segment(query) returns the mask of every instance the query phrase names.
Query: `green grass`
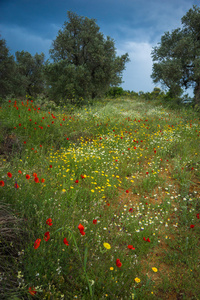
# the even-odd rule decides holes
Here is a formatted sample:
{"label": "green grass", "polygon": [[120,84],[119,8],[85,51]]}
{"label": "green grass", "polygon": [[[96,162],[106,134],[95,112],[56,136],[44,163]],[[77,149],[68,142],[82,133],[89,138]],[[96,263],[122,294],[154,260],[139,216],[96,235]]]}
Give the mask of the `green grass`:
{"label": "green grass", "polygon": [[[0,110],[1,126],[4,130],[1,134],[1,152],[0,179],[1,203],[10,205],[15,216],[22,221],[21,227],[13,237],[13,241],[2,235],[4,228],[0,223],[0,245],[7,243],[8,252],[4,253],[5,246],[0,247],[0,255],[5,267],[0,269],[0,289],[3,299],[168,299],[198,299],[200,293],[199,270],[199,237],[200,189],[199,185],[200,177],[200,122],[198,114],[191,110],[170,110],[157,102],[150,102],[139,100],[119,99],[99,102],[91,106],[54,108],[45,103],[38,106],[36,102],[26,101],[13,101],[3,104]],[[9,231],[14,233],[18,227],[14,222]],[[41,240],[39,247],[35,249],[34,244],[37,239]],[[83,224],[85,234],[78,229],[79,224]],[[12,273],[8,263],[11,258],[13,262]],[[49,218],[53,219],[50,227],[46,222]],[[104,243],[108,243],[112,247],[108,250]],[[68,246],[63,242],[64,238],[68,240]],[[117,258],[122,263],[117,265]],[[19,250],[19,240],[22,246]],[[135,249],[129,249],[131,244]],[[8,281],[14,284],[7,285]],[[33,296],[31,290],[36,292]]]}

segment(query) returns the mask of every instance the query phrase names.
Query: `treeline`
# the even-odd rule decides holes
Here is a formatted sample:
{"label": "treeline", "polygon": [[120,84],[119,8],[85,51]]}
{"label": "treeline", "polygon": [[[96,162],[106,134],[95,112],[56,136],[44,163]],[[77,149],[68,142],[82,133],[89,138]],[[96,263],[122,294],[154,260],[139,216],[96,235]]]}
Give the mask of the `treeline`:
{"label": "treeline", "polygon": [[61,103],[69,102],[76,103],[81,100],[88,99],[93,99],[104,96],[111,86],[118,86],[122,81],[122,73],[125,68],[125,64],[129,61],[128,52],[120,56],[116,56],[116,50],[113,39],[108,36],[104,37],[94,19],[80,16],[72,12],[68,12],[68,22],[65,22],[62,29],[58,31],[58,35],[53,42],[50,51],[50,60],[45,61],[44,54],[36,54],[33,56],[29,53],[24,51],[16,52],[15,58],[10,54],[4,39],[0,39],[0,97],[4,98],[9,95],[17,97],[23,97],[27,94],[34,97],[41,94],[51,98],[56,102]]}
{"label": "treeline", "polygon": [[159,83],[167,90],[166,94],[156,87],[152,92],[145,93],[141,91],[138,93],[126,91],[119,87],[122,82],[122,74],[129,59],[128,52],[117,57],[114,40],[108,36],[104,37],[94,19],[80,16],[72,12],[68,12],[68,20],[58,32],[56,39],[52,42],[52,47],[49,51],[51,57],[46,61],[43,53],[32,56],[30,53],[23,51],[15,53],[15,57],[10,54],[4,39],[0,39],[0,96],[2,100],[8,97],[23,97],[27,95],[33,97],[42,96],[50,99],[59,104],[72,103],[81,104],[85,101],[92,100],[106,96],[110,97],[127,96],[133,97],[138,96],[148,100],[160,98],[164,100],[179,104],[186,101],[191,102],[192,99],[183,97],[183,90],[189,88],[193,87],[194,95],[193,99],[195,107],[200,107],[200,7],[194,6],[181,18],[182,28],[178,28],[171,32],[165,32],[158,46],[153,47],[152,54],[153,65],[151,78],[155,84]]}

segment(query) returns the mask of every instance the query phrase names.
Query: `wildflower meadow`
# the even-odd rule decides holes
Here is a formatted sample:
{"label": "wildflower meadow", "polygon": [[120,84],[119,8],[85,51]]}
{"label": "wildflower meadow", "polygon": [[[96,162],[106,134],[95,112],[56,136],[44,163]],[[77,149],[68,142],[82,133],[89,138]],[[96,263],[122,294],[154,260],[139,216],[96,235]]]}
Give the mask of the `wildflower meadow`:
{"label": "wildflower meadow", "polygon": [[130,99],[109,99],[80,107],[73,106],[59,107],[50,102],[27,99],[22,100],[9,100],[0,106],[0,209],[0,291],[1,299],[122,299],[199,299],[200,291],[200,163],[200,114],[191,108],[168,109],[160,100],[153,101]]}

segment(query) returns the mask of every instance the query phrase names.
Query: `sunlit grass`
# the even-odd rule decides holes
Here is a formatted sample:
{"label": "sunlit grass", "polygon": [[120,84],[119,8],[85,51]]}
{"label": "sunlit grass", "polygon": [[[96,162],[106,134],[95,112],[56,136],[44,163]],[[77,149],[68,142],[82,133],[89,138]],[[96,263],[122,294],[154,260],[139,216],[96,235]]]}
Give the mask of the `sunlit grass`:
{"label": "sunlit grass", "polygon": [[[36,102],[26,101],[11,101],[1,107],[0,114],[6,134],[3,138],[4,144],[9,138],[10,147],[0,169],[0,186],[3,203],[10,203],[17,216],[24,220],[27,233],[25,245],[15,260],[15,272],[6,274],[1,270],[1,284],[4,285],[9,275],[20,287],[6,292],[9,300],[12,293],[20,297],[33,297],[40,299],[165,299],[169,296],[197,299],[200,292],[198,286],[199,236],[199,174],[200,122],[198,116],[192,111],[169,111],[164,106],[143,101],[117,100],[101,102],[89,107],[77,108],[57,108],[46,110],[46,105],[37,106]],[[190,279],[190,284],[183,283],[182,273]],[[85,228],[80,230],[80,224]]]}

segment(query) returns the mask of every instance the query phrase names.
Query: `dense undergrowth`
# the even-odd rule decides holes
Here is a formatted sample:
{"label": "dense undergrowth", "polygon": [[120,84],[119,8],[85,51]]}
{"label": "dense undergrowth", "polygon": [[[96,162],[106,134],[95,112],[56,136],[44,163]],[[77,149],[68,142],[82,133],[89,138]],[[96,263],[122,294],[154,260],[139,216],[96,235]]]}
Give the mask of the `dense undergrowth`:
{"label": "dense undergrowth", "polygon": [[167,108],[158,101],[119,99],[101,101],[91,106],[77,107],[59,107],[27,100],[21,101],[11,100],[1,106],[0,112],[1,128],[0,140],[1,144],[0,184],[1,200],[0,231],[0,291],[2,299],[189,299],[198,299],[200,293],[199,268],[199,259],[200,168],[200,121],[198,113],[189,108],[171,109]]}

